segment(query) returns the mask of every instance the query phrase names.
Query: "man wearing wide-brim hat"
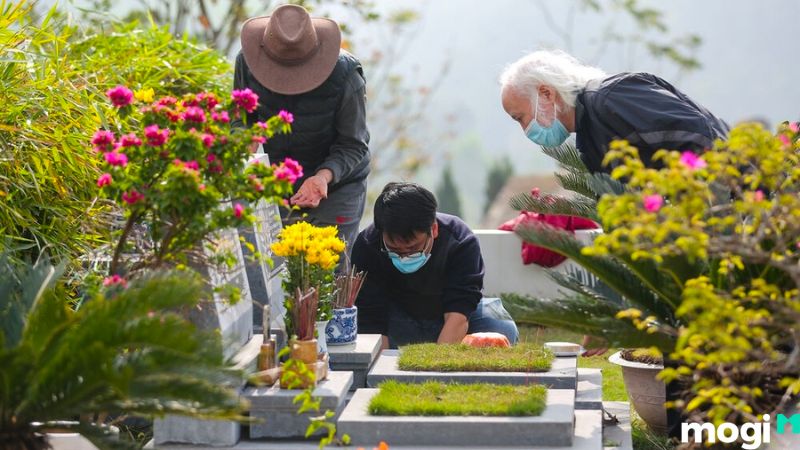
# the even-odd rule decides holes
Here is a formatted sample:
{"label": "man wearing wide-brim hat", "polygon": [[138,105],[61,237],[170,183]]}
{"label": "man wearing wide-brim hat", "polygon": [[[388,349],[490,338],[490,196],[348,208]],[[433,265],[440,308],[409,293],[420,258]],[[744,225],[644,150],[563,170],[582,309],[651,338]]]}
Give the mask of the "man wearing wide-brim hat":
{"label": "man wearing wide-brim hat", "polygon": [[251,18],[244,23],[241,33],[242,50],[236,59],[234,89],[249,88],[259,96],[259,107],[247,116],[248,124],[265,120],[283,110],[293,113],[292,134],[277,134],[264,144],[264,150],[275,163],[291,157],[303,166],[304,176],[297,181],[290,203],[299,207],[308,214],[305,220],[318,225],[338,225],[341,237],[350,245],[355,239],[366,198],[366,179],[369,172],[370,155],[368,147],[369,135],[366,123],[366,87],[361,64],[353,55],[341,49],[341,34],[337,23],[330,19],[310,17],[304,8],[294,5],[284,5],[275,9],[271,16]]}

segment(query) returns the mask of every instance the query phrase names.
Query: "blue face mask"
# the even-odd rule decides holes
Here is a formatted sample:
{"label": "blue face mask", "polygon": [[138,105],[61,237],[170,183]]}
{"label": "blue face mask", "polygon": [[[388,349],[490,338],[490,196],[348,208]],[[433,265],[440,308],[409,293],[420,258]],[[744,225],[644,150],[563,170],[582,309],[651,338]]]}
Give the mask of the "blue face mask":
{"label": "blue face mask", "polygon": [[[430,253],[425,253],[425,251],[417,252],[413,254],[401,257],[401,256],[394,252],[388,251],[387,247],[386,253],[390,258],[395,268],[403,274],[409,274],[417,271],[426,264],[430,257]],[[427,248],[427,239],[425,247]],[[383,247],[386,247],[385,242]]]}
{"label": "blue face mask", "polygon": [[535,143],[545,147],[555,147],[564,143],[569,136],[569,132],[560,121],[557,117],[557,108],[554,103],[554,118],[550,127],[543,127],[536,121],[538,110],[538,92],[534,109],[534,117],[526,128],[525,133],[528,138]]}

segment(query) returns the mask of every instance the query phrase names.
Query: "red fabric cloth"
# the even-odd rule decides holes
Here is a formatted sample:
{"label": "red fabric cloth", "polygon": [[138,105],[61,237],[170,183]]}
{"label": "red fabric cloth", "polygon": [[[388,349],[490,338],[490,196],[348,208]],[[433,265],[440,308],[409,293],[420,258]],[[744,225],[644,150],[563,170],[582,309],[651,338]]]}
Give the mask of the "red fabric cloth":
{"label": "red fabric cloth", "polygon": [[[502,224],[499,228],[500,230],[513,231],[520,224],[525,224],[536,222],[544,223],[554,227],[571,231],[585,229],[592,229],[599,228],[599,225],[592,221],[581,217],[560,215],[543,214],[526,211],[521,211],[519,216]],[[521,255],[523,263],[527,265],[534,263],[544,267],[554,267],[567,259],[556,252],[522,241]],[[531,194],[538,197],[538,189],[534,189]]]}

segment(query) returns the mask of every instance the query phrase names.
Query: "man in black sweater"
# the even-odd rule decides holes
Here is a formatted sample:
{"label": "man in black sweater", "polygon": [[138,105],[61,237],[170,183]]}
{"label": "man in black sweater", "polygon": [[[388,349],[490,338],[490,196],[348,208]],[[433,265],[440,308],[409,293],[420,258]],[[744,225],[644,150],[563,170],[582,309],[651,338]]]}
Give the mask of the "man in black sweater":
{"label": "man in black sweater", "polygon": [[436,212],[437,203],[433,194],[422,186],[411,183],[388,183],[374,204],[374,224],[360,232],[353,246],[351,260],[356,269],[367,272],[367,277],[357,299],[359,332],[383,334],[385,348],[420,342],[459,343],[467,333],[486,332],[497,332],[505,335],[513,345],[518,339],[518,330],[498,299],[482,299],[484,266],[477,238],[460,218]]}

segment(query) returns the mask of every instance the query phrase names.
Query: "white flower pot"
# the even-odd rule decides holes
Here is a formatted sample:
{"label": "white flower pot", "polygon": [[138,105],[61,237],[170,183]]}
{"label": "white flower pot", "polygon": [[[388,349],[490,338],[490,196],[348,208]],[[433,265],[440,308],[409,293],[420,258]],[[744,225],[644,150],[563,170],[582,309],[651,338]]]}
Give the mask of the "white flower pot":
{"label": "white flower pot", "polygon": [[326,328],[329,321],[316,321],[317,341],[317,349],[319,354],[327,353],[328,352],[326,340]]}
{"label": "white flower pot", "polygon": [[667,424],[667,413],[665,405],[666,399],[666,388],[663,381],[656,379],[656,375],[663,369],[663,365],[649,364],[625,360],[621,355],[620,351],[609,357],[609,361],[622,367],[623,379],[630,401],[637,413],[645,422],[651,430],[661,433],[666,433],[668,429]]}

